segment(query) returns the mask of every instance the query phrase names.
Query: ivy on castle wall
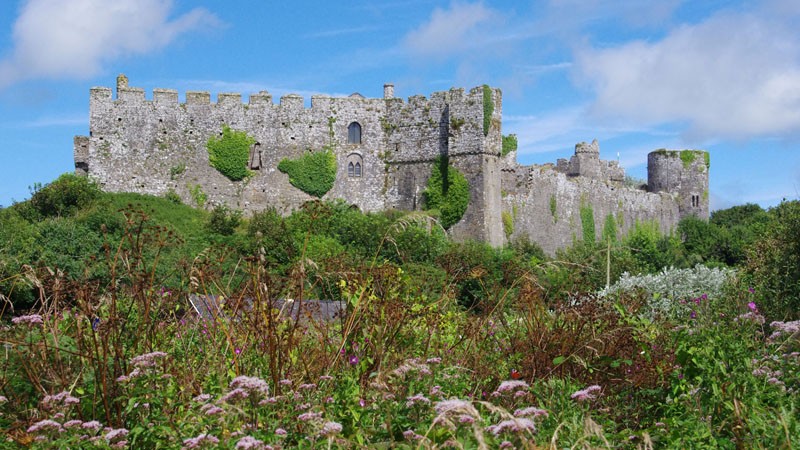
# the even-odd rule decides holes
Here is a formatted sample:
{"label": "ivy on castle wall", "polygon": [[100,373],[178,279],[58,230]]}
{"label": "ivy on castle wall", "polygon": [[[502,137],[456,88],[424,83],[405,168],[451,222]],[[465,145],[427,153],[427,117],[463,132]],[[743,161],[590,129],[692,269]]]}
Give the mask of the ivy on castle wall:
{"label": "ivy on castle wall", "polygon": [[277,167],[280,171],[288,175],[290,184],[295,187],[312,196],[320,198],[333,188],[336,177],[336,158],[332,151],[327,147],[322,151],[308,154],[296,159],[284,159],[280,161]]}
{"label": "ivy on castle wall", "polygon": [[502,136],[502,156],[505,156],[512,151],[516,151],[518,146],[518,142],[516,134],[506,135]]}
{"label": "ivy on castle wall", "polygon": [[582,202],[580,209],[580,215],[582,230],[583,241],[588,244],[594,244],[596,240],[596,235],[593,210],[591,204],[585,204]]}
{"label": "ivy on castle wall", "polygon": [[233,130],[228,126],[224,124],[221,137],[214,136],[210,137],[207,143],[210,164],[226,177],[233,181],[239,181],[251,175],[247,166],[250,152],[250,146],[256,142],[254,138],[248,136],[246,132]]}
{"label": "ivy on castle wall", "polygon": [[492,89],[487,85],[483,85],[483,131],[485,136],[488,136],[489,131],[494,110],[494,104],[493,100]]}
{"label": "ivy on castle wall", "polygon": [[438,157],[435,163],[431,175],[428,180],[426,190],[423,192],[426,210],[438,210],[441,224],[446,230],[462,219],[470,200],[469,184],[466,178],[460,171],[449,165],[448,157]]}

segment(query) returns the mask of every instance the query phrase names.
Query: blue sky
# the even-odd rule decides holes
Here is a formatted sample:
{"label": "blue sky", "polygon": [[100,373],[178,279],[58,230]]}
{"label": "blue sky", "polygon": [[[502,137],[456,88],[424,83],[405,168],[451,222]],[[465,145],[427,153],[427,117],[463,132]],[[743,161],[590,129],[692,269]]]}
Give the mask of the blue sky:
{"label": "blue sky", "polygon": [[0,12],[0,206],[29,197],[29,186],[73,170],[72,137],[88,134],[88,93],[90,86],[114,86],[117,74],[126,73],[132,86],[145,88],[150,99],[153,87],[203,91],[252,93],[268,89],[276,98],[284,93],[346,95],[355,92],[380,98],[384,82],[393,82],[397,96],[426,95],[455,86],[468,88],[487,83],[503,90],[504,134],[517,133],[520,145],[518,159],[523,164],[551,162],[572,155],[575,142],[598,139],[603,159],[619,159],[629,175],[646,178],[646,153],[659,148],[710,150],[712,210],[753,201],[766,207],[800,197],[800,2],[794,0],[750,1],[608,0],[492,1],[353,0],[346,2],[225,2],[206,0],[4,0]]}

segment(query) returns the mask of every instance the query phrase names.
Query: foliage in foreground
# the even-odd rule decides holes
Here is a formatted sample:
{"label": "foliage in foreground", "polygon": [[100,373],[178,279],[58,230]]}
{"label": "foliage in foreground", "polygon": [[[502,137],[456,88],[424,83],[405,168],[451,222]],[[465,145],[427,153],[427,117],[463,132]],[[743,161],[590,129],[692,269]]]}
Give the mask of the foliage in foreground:
{"label": "foliage in foreground", "polygon": [[[534,272],[507,267],[497,276],[474,270],[463,281],[509,275],[503,290],[484,293],[471,313],[459,306],[457,292],[440,288],[438,296],[421,296],[413,278],[390,262],[321,269],[309,258],[289,259],[285,278],[270,273],[266,250],[244,259],[222,248],[209,248],[175,276],[159,270],[154,254],[170,245],[168,231],[149,223],[147,215],[128,214],[120,240],[112,243],[102,261],[108,277],[71,281],[58,272],[32,269],[25,274],[38,288],[37,309],[4,325],[0,337],[9,350],[2,360],[0,425],[8,439],[34,447],[233,448],[439,448],[450,446],[470,448],[621,447],[792,448],[800,438],[797,322],[765,323],[754,293],[733,284],[726,295],[672,299],[693,305],[690,311],[666,321],[646,315],[653,296],[627,293],[601,300],[581,293],[549,304]],[[333,275],[347,313],[331,323],[291,319],[281,298],[303,299]],[[189,294],[216,294],[225,300],[207,320],[199,319],[188,303]],[[445,270],[461,272],[469,261],[482,259],[480,248],[464,247],[443,260]],[[325,208],[307,212],[308,229],[338,230],[339,225]],[[311,245],[297,249],[302,255]]]}

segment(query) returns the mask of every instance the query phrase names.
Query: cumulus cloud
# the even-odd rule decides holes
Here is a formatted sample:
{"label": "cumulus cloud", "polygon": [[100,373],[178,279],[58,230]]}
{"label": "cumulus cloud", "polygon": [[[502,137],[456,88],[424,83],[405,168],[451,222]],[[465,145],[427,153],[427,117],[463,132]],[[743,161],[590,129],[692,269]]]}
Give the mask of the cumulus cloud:
{"label": "cumulus cloud", "polygon": [[456,3],[451,4],[448,9],[436,8],[428,21],[406,35],[402,45],[413,55],[425,57],[439,57],[452,55],[476,47],[490,35],[482,26],[486,26],[498,18],[497,13],[480,3]]}
{"label": "cumulus cloud", "polygon": [[23,3],[13,29],[13,50],[0,63],[0,88],[31,78],[84,78],[97,74],[105,63],[122,56],[142,54],[161,49],[172,42],[180,35],[203,26],[213,26],[219,23],[214,15],[202,8],[197,8],[177,17],[170,17],[173,7],[171,0],[28,0]]}
{"label": "cumulus cloud", "polygon": [[597,116],[623,118],[645,124],[684,123],[688,125],[688,135],[693,141],[711,136],[727,138],[746,138],[797,133],[800,128],[800,34],[787,18],[754,11],[747,13],[720,13],[698,24],[684,25],[675,28],[662,39],[654,42],[636,41],[609,48],[583,48],[576,52],[576,72],[593,87],[597,96],[593,111]]}

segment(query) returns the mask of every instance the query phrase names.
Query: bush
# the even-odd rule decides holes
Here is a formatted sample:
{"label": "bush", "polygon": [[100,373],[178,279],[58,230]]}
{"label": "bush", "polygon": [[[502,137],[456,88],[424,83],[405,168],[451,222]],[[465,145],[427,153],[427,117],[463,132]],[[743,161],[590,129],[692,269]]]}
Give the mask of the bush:
{"label": "bush", "polygon": [[506,135],[502,136],[502,150],[501,155],[505,156],[511,152],[517,150],[518,144],[518,140],[516,134]]}
{"label": "bush", "polygon": [[69,215],[82,208],[86,207],[100,197],[101,192],[95,183],[88,178],[68,173],[62,175],[51,183],[43,187],[36,186],[29,203],[40,217],[52,217]]}
{"label": "bush", "polygon": [[284,159],[280,161],[277,168],[282,172],[289,176],[289,181],[293,186],[310,195],[319,198],[323,196],[333,187],[336,177],[336,157],[330,149],[325,150],[308,154],[294,160]]}
{"label": "bush", "polygon": [[231,210],[223,205],[217,205],[211,212],[207,223],[207,227],[210,232],[219,234],[225,236],[230,236],[235,232],[241,221],[241,211],[235,210]]}
{"label": "bush", "polygon": [[226,177],[233,181],[239,181],[247,177],[251,174],[247,166],[250,153],[250,146],[256,142],[254,138],[248,136],[246,132],[232,130],[226,125],[223,126],[222,136],[218,137],[214,136],[210,137],[207,143],[210,164]]}
{"label": "bush", "polygon": [[442,227],[447,229],[462,219],[470,200],[469,183],[461,172],[449,165],[448,158],[440,156],[436,161],[431,174],[428,180],[426,189],[423,193],[426,209],[431,210],[438,210]]}
{"label": "bush", "polygon": [[745,278],[755,290],[766,317],[771,320],[786,320],[800,318],[800,201],[787,201],[770,210],[770,219],[768,230],[763,237],[754,244],[747,253],[747,261],[744,268]]}

